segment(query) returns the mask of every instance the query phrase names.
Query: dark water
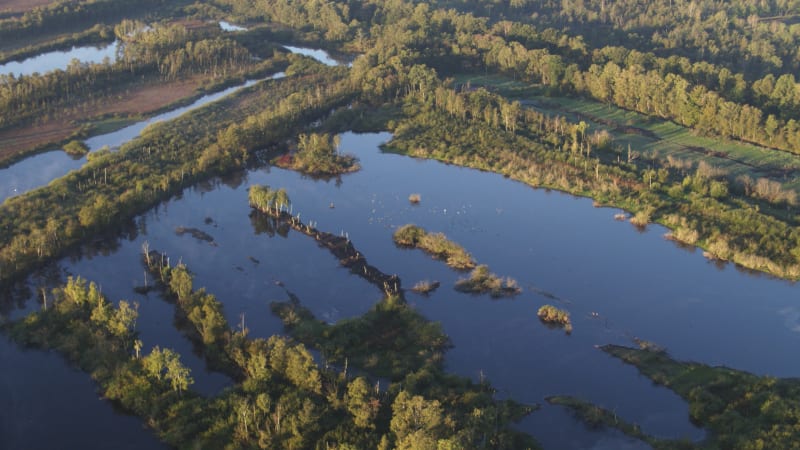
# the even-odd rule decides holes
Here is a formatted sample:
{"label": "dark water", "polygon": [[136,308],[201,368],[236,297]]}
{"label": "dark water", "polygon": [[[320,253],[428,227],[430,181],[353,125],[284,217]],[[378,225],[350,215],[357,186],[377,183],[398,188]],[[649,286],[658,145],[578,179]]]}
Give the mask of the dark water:
{"label": "dark water", "polygon": [[84,372],[66,367],[64,360],[58,354],[35,351],[22,351],[15,345],[8,342],[5,336],[0,336],[0,360],[2,364],[0,375],[0,448],[9,450],[60,449],[134,450],[145,449],[167,449],[150,431],[144,428],[140,419],[118,413],[109,402],[100,399],[92,381]]}
{"label": "dark water", "polygon": [[113,43],[101,46],[91,46],[73,47],[67,51],[54,51],[45,53],[28,58],[21,61],[14,61],[3,64],[0,64],[0,75],[13,75],[16,77],[23,75],[31,75],[35,73],[43,74],[57,69],[65,70],[73,60],[77,60],[85,64],[97,64],[104,63],[107,57],[109,62],[115,62],[119,43],[120,42],[116,41]]}
{"label": "dark water", "polygon": [[[665,346],[674,357],[778,376],[800,375],[800,361],[793,357],[800,340],[800,310],[796,305],[797,289],[793,284],[710,264],[698,251],[685,251],[662,237],[666,229],[654,226],[641,233],[629,224],[612,220],[616,210],[592,208],[591,200],[530,188],[497,175],[379,152],[377,145],[389,139],[389,134],[343,135],[342,148],[359,156],[363,170],[332,181],[316,181],[283,169],[259,169],[242,176],[198,186],[141,218],[138,233],[101,255],[59,263],[64,270],[99,282],[109,297],[139,300],[142,317],[139,324],[145,344],[179,348],[203,392],[213,393],[228,381],[204,372],[202,360],[191,354],[190,346],[172,326],[172,308],[153,292],[147,297],[136,297],[132,287],[143,284],[144,274],[138,257],[144,242],[186,263],[196,275],[196,286],[205,286],[224,303],[226,315],[234,327],[243,320],[254,337],[283,333],[281,324],[269,311],[269,301],[286,299],[290,290],[318,316],[332,322],[361,314],[381,298],[378,289],[339,266],[335,258],[306,236],[291,232],[283,236],[250,219],[246,188],[254,183],[286,188],[303,221],[316,221],[320,230],[346,234],[375,267],[400,276],[406,288],[423,279],[441,280],[442,286],[427,299],[408,292],[408,300],[428,318],[440,322],[455,346],[446,355],[448,370],[477,380],[483,374],[499,391],[500,396],[538,404],[548,395],[571,394],[596,402],[657,436],[701,438],[704,434],[688,422],[688,405],[667,389],[655,386],[632,368],[594,348],[609,343],[632,345],[633,336]],[[410,222],[447,234],[498,274],[515,278],[525,291],[514,299],[497,300],[455,292],[452,285],[461,275],[418,251],[397,249],[390,238],[395,227]],[[640,448],[638,444],[614,432],[588,430],[561,408],[545,406],[519,424],[549,448]],[[571,336],[543,326],[536,317],[537,308],[548,302],[570,310],[575,328]],[[213,237],[212,243],[174,232],[178,226],[197,228]],[[407,201],[410,193],[420,193],[423,201],[415,207]]]}

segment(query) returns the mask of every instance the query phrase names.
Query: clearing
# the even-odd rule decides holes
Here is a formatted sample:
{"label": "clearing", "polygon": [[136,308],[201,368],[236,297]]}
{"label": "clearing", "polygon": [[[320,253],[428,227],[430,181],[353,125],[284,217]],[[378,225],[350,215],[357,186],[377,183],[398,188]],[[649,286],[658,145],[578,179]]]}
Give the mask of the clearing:
{"label": "clearing", "polygon": [[20,14],[33,9],[37,7],[46,5],[55,2],[52,0],[0,0],[0,13]]}
{"label": "clearing", "polygon": [[[194,77],[186,80],[137,86],[131,88],[122,93],[99,100],[99,104],[92,102],[85,103],[60,115],[56,114],[57,118],[40,123],[0,131],[0,164],[9,163],[18,157],[42,148],[62,142],[79,131],[86,123],[91,124],[108,115],[125,116],[131,119],[139,119],[179,101],[191,97],[202,84],[203,77]],[[121,121],[120,125],[125,125],[128,121]]]}

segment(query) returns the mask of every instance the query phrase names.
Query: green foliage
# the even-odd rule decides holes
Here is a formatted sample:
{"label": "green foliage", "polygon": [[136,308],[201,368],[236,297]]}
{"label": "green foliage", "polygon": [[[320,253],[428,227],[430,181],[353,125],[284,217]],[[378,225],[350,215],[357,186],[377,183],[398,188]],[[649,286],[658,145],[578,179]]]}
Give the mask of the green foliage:
{"label": "green foliage", "polygon": [[74,140],[64,145],[64,151],[68,154],[72,156],[82,156],[89,152],[89,147],[84,143],[80,141]]}
{"label": "green foliage", "polygon": [[521,290],[514,279],[510,278],[503,279],[490,271],[487,265],[479,265],[473,269],[468,278],[462,278],[457,281],[454,288],[459,291],[477,294],[489,293],[492,298],[508,297],[519,294]]}
{"label": "green foliage", "polygon": [[[168,124],[161,124],[147,129],[141,138],[123,146],[119,151],[100,156],[81,168],[37,191],[16,197],[0,205],[0,279],[5,280],[60,254],[67,248],[89,238],[103,228],[121,223],[146,210],[160,201],[199,181],[243,166],[249,151],[281,140],[307,120],[325,112],[349,98],[349,88],[340,84],[337,74],[310,76],[315,81],[288,79],[265,83],[183,116]],[[221,146],[214,140],[218,130],[235,127],[242,136],[240,148]],[[311,97],[312,92],[320,92],[321,99]]]}
{"label": "green foliage", "polygon": [[[672,359],[664,352],[634,349],[611,345],[601,347],[606,352],[638,368],[640,372],[654,381],[671,389],[688,401],[692,421],[709,429],[711,434],[699,447],[690,443],[661,440],[639,434],[637,437],[645,439],[657,448],[693,448],[697,447],[713,449],[736,448],[748,449],[769,448],[795,448],[797,444],[795,437],[800,430],[799,408],[800,384],[796,379],[777,379],[766,376],[759,376],[723,367],[711,367],[703,364],[679,362]],[[579,409],[591,408],[588,404],[578,402]],[[608,411],[601,414],[607,424]],[[631,433],[621,428],[627,434]]]}
{"label": "green foliage", "polygon": [[448,345],[448,340],[442,333],[438,324],[427,322],[414,310],[397,297],[386,297],[361,318],[341,321],[334,325],[328,325],[315,319],[307,309],[295,302],[273,303],[272,309],[300,341],[320,349],[328,360],[335,363],[344,364],[346,360],[369,371],[375,375],[399,379],[427,363],[435,363],[442,357],[442,353]]}
{"label": "green foliage", "polygon": [[[340,139],[338,135],[334,136],[327,134],[310,133],[312,134],[300,134],[298,138],[298,151],[291,156],[291,162],[284,165],[290,168],[310,175],[323,176],[336,175],[355,171],[359,169],[356,158],[350,155],[341,155],[338,150]],[[283,166],[282,159],[278,159],[278,164]]]}
{"label": "green foliage", "polygon": [[398,245],[419,248],[430,254],[436,258],[446,261],[449,266],[459,270],[466,270],[475,267],[475,263],[470,254],[462,247],[456,243],[450,240],[442,233],[429,233],[422,228],[412,224],[408,224],[398,228],[393,235],[394,242]]}
{"label": "green foliage", "polygon": [[572,326],[570,316],[568,312],[551,305],[544,305],[538,309],[537,315],[541,321],[545,323],[558,325],[564,327],[568,333],[572,331]]}
{"label": "green foliage", "polygon": [[263,186],[255,185],[250,188],[248,195],[250,206],[262,212],[269,213],[273,211],[277,214],[289,209],[291,202],[288,195],[284,189],[273,190],[268,186]]}

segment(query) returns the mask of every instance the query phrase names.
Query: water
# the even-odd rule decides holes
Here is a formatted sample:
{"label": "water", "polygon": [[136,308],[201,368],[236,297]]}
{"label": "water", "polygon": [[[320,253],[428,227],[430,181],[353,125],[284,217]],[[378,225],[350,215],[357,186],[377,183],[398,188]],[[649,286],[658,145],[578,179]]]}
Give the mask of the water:
{"label": "water", "polygon": [[[278,168],[256,170],[230,179],[202,184],[142,217],[137,232],[94,256],[60,261],[58,270],[98,281],[109,298],[137,300],[140,304],[139,328],[146,346],[160,345],[177,349],[195,377],[198,391],[211,395],[230,382],[224,377],[206,372],[203,363],[172,324],[173,308],[154,293],[143,297],[132,292],[145,279],[138,256],[143,242],[187,263],[196,275],[196,283],[219,296],[231,325],[243,321],[254,337],[283,333],[282,323],[269,312],[269,301],[288,299],[288,289],[320,318],[332,322],[362,314],[381,297],[378,289],[341,267],[333,256],[300,233],[272,233],[250,217],[246,189],[254,183],[286,188],[303,221],[315,220],[321,230],[347,233],[359,251],[384,272],[399,274],[406,288],[425,278],[442,281],[442,286],[427,299],[408,292],[408,300],[428,318],[440,322],[455,346],[446,355],[447,369],[476,380],[486,375],[502,396],[540,405],[548,395],[576,395],[599,404],[657,436],[701,439],[705,433],[688,423],[688,406],[673,392],[655,385],[632,368],[594,348],[609,343],[631,345],[634,336],[665,346],[673,357],[781,377],[800,376],[800,360],[793,357],[800,342],[800,309],[794,284],[717,265],[664,239],[665,228],[651,225],[643,234],[628,224],[612,220],[616,210],[592,208],[592,201],[546,190],[536,190],[494,174],[379,152],[377,145],[391,138],[387,133],[359,135],[347,133],[342,140],[342,148],[359,156],[363,170],[332,181],[318,181]],[[457,293],[452,286],[461,275],[419,251],[397,249],[390,239],[395,227],[410,222],[447,234],[498,274],[515,278],[525,291],[514,299],[497,300]],[[617,432],[588,430],[562,408],[545,406],[519,424],[549,448],[642,448]],[[571,336],[541,325],[536,317],[537,308],[548,302],[570,310],[575,328]],[[41,398],[32,382],[16,400],[0,397],[0,410],[12,410],[18,402],[68,405],[76,400],[65,394],[51,393]],[[215,238],[211,243],[174,233],[177,226],[200,228]],[[141,127],[95,143],[89,146],[116,145],[139,134]],[[29,169],[36,173],[64,163],[40,160]],[[3,362],[30,355],[6,346]],[[407,202],[410,193],[420,193],[423,199],[417,207]],[[49,373],[71,370],[57,363]],[[38,420],[29,435],[48,421]]]}
{"label": "water", "polygon": [[[800,375],[800,361],[792,357],[800,343],[800,308],[796,307],[797,287],[793,284],[710,263],[697,251],[685,251],[662,237],[666,230],[654,225],[642,234],[629,224],[612,220],[616,210],[593,208],[591,200],[531,188],[494,174],[379,152],[376,145],[391,138],[388,134],[344,134],[342,150],[358,155],[363,169],[338,180],[318,181],[278,168],[256,170],[227,180],[200,185],[141,218],[140,233],[118,243],[118,247],[88,259],[61,262],[62,269],[91,276],[116,298],[130,298],[132,288],[144,277],[137,256],[143,241],[187,263],[196,275],[196,286],[205,286],[223,302],[229,322],[237,325],[243,316],[254,337],[283,333],[282,323],[269,312],[269,301],[288,299],[287,290],[297,295],[317,316],[329,322],[360,315],[381,298],[378,289],[338,265],[338,261],[309,238],[298,233],[271,233],[248,215],[247,188],[254,183],[286,188],[303,221],[316,221],[320,230],[348,234],[358,250],[383,272],[399,274],[406,289],[422,279],[438,279],[443,285],[428,298],[407,293],[408,300],[429,319],[440,322],[455,346],[445,355],[448,370],[476,380],[482,375],[489,379],[502,396],[540,405],[548,395],[577,395],[605,407],[659,437],[702,439],[704,433],[688,422],[688,405],[670,390],[657,386],[630,367],[594,348],[607,343],[631,345],[634,336],[665,346],[674,357],[782,377]],[[515,278],[525,291],[514,299],[495,300],[456,292],[452,287],[460,275],[420,251],[397,249],[390,238],[395,227],[410,222],[447,234],[498,274]],[[518,425],[538,438],[548,448],[642,448],[618,433],[588,430],[561,407],[545,406]],[[543,326],[536,317],[537,308],[548,302],[570,310],[575,328],[572,336]],[[164,319],[150,323],[145,339],[152,345],[182,345]],[[177,226],[198,228],[214,237],[213,243],[174,234]],[[407,202],[410,193],[420,193],[423,199],[417,207]],[[153,294],[146,301],[155,304],[162,301]],[[170,317],[165,311],[151,317]]]}
{"label": "water", "polygon": [[249,29],[233,24],[232,24],[226,21],[220,21],[219,24],[220,28],[224,31],[229,32],[246,31]]}
{"label": "water", "polygon": [[292,46],[286,45],[282,46],[293,53],[300,54],[310,57],[318,61],[323,64],[330,66],[337,66],[342,64],[342,63],[334,59],[324,50],[301,47]]}
{"label": "water", "polygon": [[5,336],[0,336],[0,359],[3,365],[0,378],[0,448],[9,449],[45,450],[55,448],[70,448],[91,450],[120,449],[168,449],[151,432],[144,429],[140,419],[117,413],[109,402],[100,399],[93,381],[83,372],[67,367],[59,354],[36,351],[23,351],[7,340]]}
{"label": "water", "polygon": [[[86,157],[73,157],[60,150],[56,150],[28,157],[4,169],[0,169],[0,176],[3,180],[0,184],[0,203],[6,199],[45,185],[53,180],[61,177],[73,170],[80,168],[86,161]],[[243,84],[231,87],[219,92],[201,97],[189,105],[166,112],[113,132],[88,138],[85,142],[92,152],[105,146],[116,148],[132,140],[140,135],[143,129],[152,124],[172,119],[180,115],[208,104],[256,83],[261,80],[249,80]],[[278,73],[271,78],[280,78],[284,74]]]}
{"label": "water", "polygon": [[[0,168],[0,203],[8,198],[16,196],[47,184],[51,181],[81,167],[86,161],[85,157],[76,158],[66,154],[62,149],[58,149],[26,158],[6,168]],[[153,123],[170,119],[231,94],[258,81],[251,80],[241,85],[235,86],[216,93],[205,96],[197,100],[190,105],[173,110],[134,124],[114,132],[89,138],[86,142],[92,152],[104,146],[116,148],[138,136],[144,128]],[[330,58],[327,52],[315,49],[286,46],[290,51],[309,56],[329,65],[338,65],[338,62]],[[220,22],[220,27],[236,27],[225,22]],[[284,76],[282,72],[271,77],[278,78]],[[25,70],[32,70],[27,65]]]}
{"label": "water", "polygon": [[59,69],[64,71],[74,59],[86,64],[97,64],[105,62],[107,57],[112,62],[116,60],[117,53],[119,42],[115,42],[102,46],[93,46],[73,47],[67,51],[53,51],[34,56],[18,62],[14,61],[0,65],[0,74],[5,75],[13,75],[16,77],[23,75],[31,75],[35,73],[42,74]]}

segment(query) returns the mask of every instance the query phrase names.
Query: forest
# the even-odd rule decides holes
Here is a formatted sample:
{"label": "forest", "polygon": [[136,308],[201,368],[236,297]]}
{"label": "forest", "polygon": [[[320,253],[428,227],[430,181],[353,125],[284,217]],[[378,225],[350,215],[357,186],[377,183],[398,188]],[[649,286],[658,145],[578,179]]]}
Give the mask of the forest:
{"label": "forest", "polygon": [[[713,2],[706,0],[635,1],[443,0],[436,1],[190,0],[60,0],[20,11],[0,12],[0,62],[19,61],[37,54],[89,44],[117,44],[116,58],[90,65],[74,59],[65,69],[19,76],[0,74],[0,164],[7,167],[34,154],[56,149],[87,160],[78,170],[0,203],[0,296],[9,295],[33,274],[101,238],[112,239],[141,216],[203,182],[269,165],[325,181],[357,172],[361,162],[340,145],[340,132],[391,131],[385,152],[492,172],[532,187],[558,190],[626,211],[634,226],[664,225],[671,241],[702,249],[705,258],[792,281],[800,280],[800,79],[800,2],[791,0]],[[226,319],[223,300],[194,285],[190,262],[171,265],[165,254],[145,249],[141,260],[160,297],[174,305],[180,328],[211,368],[232,378],[236,385],[211,398],[193,391],[191,374],[174,350],[161,346],[144,355],[136,329],[137,304],[108,301],[95,284],[77,276],[42,290],[41,309],[0,326],[19,345],[56,351],[93,377],[105,397],[145,422],[168,445],[179,448],[539,448],[537,443],[512,425],[538,408],[498,396],[488,380],[477,382],[448,373],[443,357],[449,346],[447,335],[406,301],[398,277],[369,264],[348,235],[318,229],[292,212],[291,191],[252,185],[247,196],[256,228],[300,235],[328,250],[343,266],[378,287],[381,296],[365,314],[331,324],[320,319],[295,296],[270,304],[287,334],[258,339]],[[635,349],[612,344],[600,348],[688,401],[691,420],[709,432],[702,442],[658,439],[589,402],[570,395],[547,397],[591,426],[612,427],[655,448],[794,448],[800,428],[792,401],[799,394],[795,381],[677,360],[656,345]],[[455,291],[509,302],[525,291],[515,279],[497,275],[451,238],[409,223],[386,235],[401,248],[418,248],[458,271],[472,271],[454,283]],[[246,80],[260,81],[173,120],[152,125],[119,148],[91,151],[82,140],[101,133],[112,119],[124,125]],[[156,88],[170,91],[184,83],[191,89],[142,109],[109,106]],[[539,307],[538,318],[571,334],[580,321],[560,304]],[[289,51],[287,45],[323,48],[351,63],[328,66]],[[661,151],[659,130],[669,127],[685,137],[680,152]],[[57,125],[61,131],[29,145],[17,144],[17,134]],[[441,282],[423,281],[410,290],[432,293]],[[217,26],[222,19],[244,27],[232,33]],[[598,108],[615,113],[604,118],[590,113]],[[410,194],[411,207],[424,202],[418,194]],[[311,352],[319,351],[326,363],[320,365]]]}

